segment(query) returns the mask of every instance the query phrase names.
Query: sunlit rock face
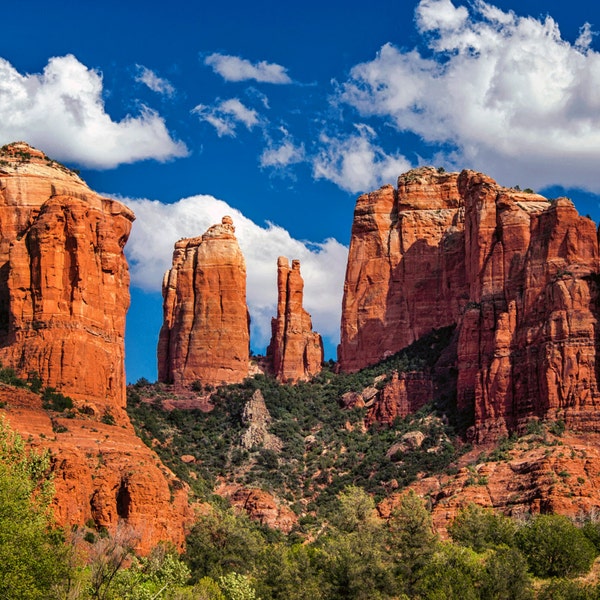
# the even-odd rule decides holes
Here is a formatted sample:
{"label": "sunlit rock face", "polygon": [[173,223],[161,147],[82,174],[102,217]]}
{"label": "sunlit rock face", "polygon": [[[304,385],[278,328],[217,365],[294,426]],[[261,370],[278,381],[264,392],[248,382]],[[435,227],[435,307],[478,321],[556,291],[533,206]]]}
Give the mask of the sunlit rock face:
{"label": "sunlit rock face", "polygon": [[186,486],[162,465],[156,454],[136,436],[125,411],[124,337],[126,312],[129,305],[129,269],[123,251],[135,215],[121,203],[95,194],[76,174],[23,142],[0,148],[0,362],[25,378],[35,371],[43,385],[56,388],[73,400],[73,408],[66,413],[43,406],[40,396],[29,391],[0,384],[0,413],[31,446],[51,450],[55,492],[53,511],[58,524],[68,529],[92,522],[97,529],[105,528],[112,534],[124,531],[139,552],[147,553],[162,540],[183,548],[186,527],[193,519]]}
{"label": "sunlit rock face", "polygon": [[235,229],[230,217],[224,217],[221,224],[213,225],[202,236],[180,240],[175,245],[172,268],[166,273],[163,282],[163,321],[158,344],[158,381],[182,385],[197,381],[212,385],[241,382],[248,374],[249,350],[249,315],[246,303],[246,271],[245,262],[235,235]]}
{"label": "sunlit rock face", "polygon": [[122,409],[125,405],[124,344],[125,317],[129,304],[129,270],[123,251],[135,216],[129,209],[117,201],[101,197],[90,189],[75,173],[49,159],[41,152],[23,143],[7,145],[0,152],[0,361],[6,366],[14,367],[22,377],[36,371],[44,384],[59,389],[73,398],[87,402],[97,413],[112,410],[116,419],[126,421]]}
{"label": "sunlit rock face", "polygon": [[400,176],[397,189],[387,186],[357,199],[344,292],[339,359],[342,371],[355,371],[395,353],[433,329],[456,324],[457,408],[474,414],[473,436],[480,441],[508,433],[532,417],[563,418],[573,428],[598,428],[597,342],[598,308],[598,241],[595,223],[579,215],[570,200],[563,198],[551,202],[539,195],[501,187],[489,177],[477,172],[445,173],[427,166]]}
{"label": "sunlit rock face", "polygon": [[293,260],[291,267],[287,258],[279,257],[277,267],[277,280],[278,294],[277,317],[272,320],[272,335],[267,354],[271,361],[273,372],[280,381],[296,381],[307,380],[321,371],[323,360],[323,343],[320,335],[312,330],[312,323],[310,315],[303,307],[303,294],[304,282],[300,272],[300,260]]}

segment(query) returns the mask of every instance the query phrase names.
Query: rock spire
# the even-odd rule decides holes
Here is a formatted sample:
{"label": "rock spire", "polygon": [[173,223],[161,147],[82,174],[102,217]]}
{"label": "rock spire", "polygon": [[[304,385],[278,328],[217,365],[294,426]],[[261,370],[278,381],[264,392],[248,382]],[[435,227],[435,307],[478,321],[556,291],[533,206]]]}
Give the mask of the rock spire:
{"label": "rock spire", "polygon": [[280,381],[293,381],[306,380],[320,372],[323,360],[323,346],[321,336],[317,333],[312,331],[312,323],[310,315],[303,307],[303,296],[304,282],[300,273],[300,260],[293,260],[291,268],[288,259],[280,256],[277,263],[277,282],[278,294],[277,317],[272,320],[272,335],[270,344],[267,350],[267,356],[271,359],[273,372]]}
{"label": "rock spire", "polygon": [[249,315],[246,303],[246,271],[245,262],[236,238],[232,218],[224,216],[221,223],[209,228],[202,236],[180,240],[175,245],[172,268],[166,273],[163,282],[163,325],[160,332],[158,347],[158,378],[162,383],[188,384],[198,380],[205,384],[216,385],[241,382],[248,374],[249,346]]}

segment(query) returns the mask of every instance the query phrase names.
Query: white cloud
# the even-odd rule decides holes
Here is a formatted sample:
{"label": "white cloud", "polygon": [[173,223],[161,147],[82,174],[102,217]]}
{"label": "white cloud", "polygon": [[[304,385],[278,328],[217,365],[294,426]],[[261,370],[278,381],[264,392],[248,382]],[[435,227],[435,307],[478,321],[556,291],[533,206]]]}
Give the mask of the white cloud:
{"label": "white cloud", "polygon": [[175,93],[175,89],[171,83],[166,79],[160,77],[153,71],[142,65],[136,65],[138,72],[138,74],[135,79],[145,85],[151,90],[162,95],[171,96]]}
{"label": "white cloud", "polygon": [[317,179],[323,178],[331,181],[343,189],[353,193],[368,191],[387,183],[395,184],[398,176],[411,168],[409,161],[401,155],[388,155],[378,146],[374,144],[375,136],[373,129],[363,124],[355,126],[357,132],[344,138],[332,138],[323,133],[320,137],[321,150],[313,159],[313,176]]}
{"label": "white cloud", "polygon": [[128,116],[116,122],[106,113],[102,97],[103,87],[101,73],[88,68],[71,55],[51,58],[41,74],[20,74],[7,60],[0,58],[0,143],[23,140],[43,149],[54,158],[92,168],[111,168],[123,163],[128,163],[151,158],[162,161],[189,154],[186,145],[172,138],[163,119],[153,110],[143,106],[138,116]]}
{"label": "white cloud", "polygon": [[473,3],[470,14],[465,7],[457,7],[449,0],[421,0],[416,11],[416,23],[429,48],[427,58],[417,50],[403,51],[389,44],[383,46],[374,60],[354,66],[348,81],[342,86],[341,99],[356,108],[361,115],[381,117],[401,131],[413,132],[431,144],[435,152],[444,151],[448,160],[455,160],[456,166],[480,169],[509,184],[519,181],[529,187],[558,184],[600,191],[597,167],[600,156],[600,54],[590,49],[592,34],[589,24],[582,26],[578,39],[573,43],[563,40],[556,22],[550,16],[542,20],[515,15],[479,0]]}
{"label": "white cloud", "polygon": [[174,243],[180,238],[201,235],[212,224],[219,223],[224,215],[230,215],[233,219],[238,240],[246,261],[247,277],[247,300],[252,320],[252,338],[254,346],[266,346],[271,336],[270,321],[276,314],[277,291],[276,282],[277,256],[286,256],[291,259],[299,259],[305,284],[305,308],[312,316],[314,329],[336,344],[339,338],[340,317],[343,286],[347,257],[347,248],[332,238],[318,244],[296,240],[284,229],[270,223],[265,227],[259,226],[225,202],[205,194],[182,199],[171,205],[144,199],[122,199],[137,215],[126,250],[131,270],[132,285],[148,291],[160,291],[164,272],[170,267]]}
{"label": "white cloud", "polygon": [[236,56],[213,53],[205,58],[204,63],[212,68],[215,73],[217,73],[227,81],[232,82],[237,82],[249,80],[277,84],[288,84],[292,82],[285,68],[279,64],[262,61],[254,64],[247,60]]}
{"label": "white cloud", "polygon": [[219,137],[225,136],[236,137],[236,125],[241,122],[249,131],[260,122],[258,114],[256,110],[246,107],[238,98],[233,98],[221,102],[214,106],[210,106],[199,104],[191,111],[201,119],[212,125],[216,130]]}
{"label": "white cloud", "polygon": [[278,131],[282,138],[280,142],[276,143],[267,135],[267,146],[262,153],[259,160],[261,167],[265,167],[284,168],[290,165],[300,163],[306,159],[304,144],[296,145],[288,131],[285,127],[279,127]]}

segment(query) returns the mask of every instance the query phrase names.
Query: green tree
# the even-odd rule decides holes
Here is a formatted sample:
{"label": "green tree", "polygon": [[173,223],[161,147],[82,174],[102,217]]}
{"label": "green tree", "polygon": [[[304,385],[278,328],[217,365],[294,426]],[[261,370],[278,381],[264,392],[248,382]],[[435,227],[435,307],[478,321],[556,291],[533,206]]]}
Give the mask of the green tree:
{"label": "green tree", "polygon": [[395,588],[391,557],[386,546],[386,534],[384,521],[376,516],[374,500],[363,490],[354,486],[350,486],[338,495],[338,510],[333,521],[334,527],[320,543],[326,557],[324,568],[331,586],[330,598],[368,600],[391,597]]}
{"label": "green tree", "polygon": [[503,546],[488,552],[481,578],[481,597],[487,600],[528,600],[533,598],[531,579],[527,571],[527,562],[522,554],[517,548]]}
{"label": "green tree", "polygon": [[415,581],[414,590],[409,597],[417,597],[426,600],[446,600],[450,599],[471,600],[476,600],[480,598],[478,587],[482,577],[482,571],[481,558],[471,549],[461,547],[451,543],[438,544],[437,549],[425,566],[421,569],[419,578]]}
{"label": "green tree", "polygon": [[397,575],[405,582],[406,590],[408,593],[419,577],[421,569],[428,563],[436,549],[437,537],[433,532],[431,517],[422,500],[415,492],[411,490],[402,497],[399,507],[392,511],[388,524],[388,544],[394,559]]}
{"label": "green tree", "polygon": [[494,548],[502,545],[511,546],[515,545],[515,536],[518,526],[514,520],[503,515],[495,513],[492,509],[486,508],[471,503],[464,508],[460,510],[448,530],[451,537],[454,541],[464,546],[468,546],[477,552],[481,552],[488,548]]}
{"label": "green tree", "polygon": [[261,555],[260,568],[257,574],[257,593],[262,597],[277,600],[301,600],[308,598],[315,600],[326,600],[329,596],[329,573],[325,570],[326,558],[324,551],[312,545],[296,544],[287,547],[285,543],[270,544]]}
{"label": "green tree", "polygon": [[538,600],[598,600],[600,597],[600,590],[597,586],[589,585],[575,581],[563,579],[554,579],[542,586],[537,596]]}
{"label": "green tree", "polygon": [[230,572],[235,572],[243,575],[251,572],[255,565],[258,556],[265,546],[264,538],[255,525],[246,515],[238,515],[231,510],[214,507],[209,514],[201,516],[194,526],[187,539],[186,552],[184,558],[191,570],[192,581],[196,581],[206,576],[215,579]]}
{"label": "green tree", "polygon": [[532,573],[537,576],[544,577],[571,577],[589,571],[596,554],[596,549],[580,529],[573,524],[568,518],[562,515],[539,515],[519,529],[516,537],[518,546],[526,556]]}
{"label": "green tree", "polygon": [[24,600],[47,599],[58,597],[57,587],[69,576],[68,550],[63,541],[61,532],[54,528],[49,506],[53,491],[50,474],[50,457],[48,453],[37,454],[27,450],[21,437],[9,428],[5,420],[1,418],[0,423],[0,597]]}

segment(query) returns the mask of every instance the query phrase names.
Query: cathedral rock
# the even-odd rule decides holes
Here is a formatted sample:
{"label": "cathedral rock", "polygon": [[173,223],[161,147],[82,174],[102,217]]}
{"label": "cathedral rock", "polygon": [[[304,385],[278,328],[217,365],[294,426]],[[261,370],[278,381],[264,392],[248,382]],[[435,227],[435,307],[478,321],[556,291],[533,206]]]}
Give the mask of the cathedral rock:
{"label": "cathedral rock", "polygon": [[226,216],[221,223],[211,227],[202,236],[180,240],[175,245],[172,268],[166,273],[163,282],[163,325],[160,332],[158,347],[158,378],[162,383],[187,384],[197,381],[212,385],[241,382],[248,375],[249,361],[249,315],[246,303],[246,272],[245,261],[238,244],[231,218]]}
{"label": "cathedral rock", "polygon": [[344,293],[339,361],[342,370],[355,371],[397,352],[433,329],[456,324],[457,408],[474,414],[474,436],[481,441],[511,432],[531,418],[563,418],[570,427],[585,429],[600,428],[597,352],[598,342],[598,287],[599,277],[598,237],[594,221],[578,215],[571,201],[565,198],[550,201],[539,195],[500,186],[490,178],[477,172],[447,173],[426,166],[400,176],[397,189],[387,186],[357,199]]}
{"label": "cathedral rock", "polygon": [[284,257],[279,257],[277,265],[277,282],[278,294],[277,317],[272,320],[272,335],[271,342],[267,350],[267,356],[271,361],[273,372],[280,381],[293,381],[306,380],[320,372],[323,360],[323,346],[321,336],[312,331],[312,324],[310,315],[303,307],[303,294],[304,282],[300,273],[300,260],[293,260],[291,268],[288,259]]}

